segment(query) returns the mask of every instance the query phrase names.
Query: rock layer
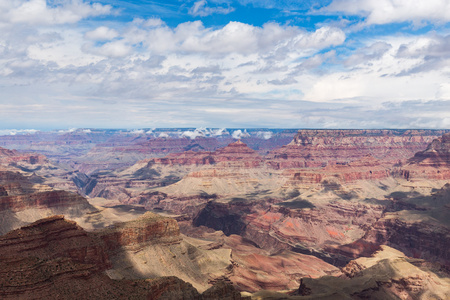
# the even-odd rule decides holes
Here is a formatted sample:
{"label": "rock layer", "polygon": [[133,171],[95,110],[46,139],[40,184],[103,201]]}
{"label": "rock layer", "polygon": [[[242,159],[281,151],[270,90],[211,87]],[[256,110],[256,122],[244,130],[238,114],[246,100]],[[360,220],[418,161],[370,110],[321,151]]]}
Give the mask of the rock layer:
{"label": "rock layer", "polygon": [[425,148],[431,141],[444,133],[446,131],[416,130],[300,130],[291,143],[277,150],[274,150],[268,157],[271,166],[276,169],[297,168],[323,167],[329,164],[346,164],[352,161],[359,160],[368,155],[385,162],[394,163],[405,160],[413,156],[416,152]]}

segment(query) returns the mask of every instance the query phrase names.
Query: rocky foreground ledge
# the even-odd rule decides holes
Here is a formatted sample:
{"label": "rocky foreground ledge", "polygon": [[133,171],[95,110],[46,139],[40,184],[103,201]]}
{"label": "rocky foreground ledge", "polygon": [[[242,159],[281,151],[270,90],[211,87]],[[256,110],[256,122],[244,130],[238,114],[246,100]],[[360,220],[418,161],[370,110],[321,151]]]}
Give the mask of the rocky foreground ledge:
{"label": "rocky foreground ledge", "polygon": [[155,242],[176,242],[179,231],[176,221],[156,216],[150,213],[135,221],[94,233],[86,232],[74,222],[66,220],[63,216],[54,216],[39,220],[29,225],[0,236],[0,299],[7,299],[185,299],[242,299],[239,293],[227,282],[219,282],[201,294],[190,284],[174,276],[137,280],[113,280],[104,273],[111,267],[110,251],[120,251],[120,247],[130,247]]}

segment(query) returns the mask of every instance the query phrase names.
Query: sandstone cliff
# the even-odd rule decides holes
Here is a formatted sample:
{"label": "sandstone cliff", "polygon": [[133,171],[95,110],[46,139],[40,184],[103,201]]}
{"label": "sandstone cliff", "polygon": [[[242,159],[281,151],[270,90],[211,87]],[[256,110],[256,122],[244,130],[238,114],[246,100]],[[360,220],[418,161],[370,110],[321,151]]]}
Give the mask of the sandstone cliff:
{"label": "sandstone cliff", "polygon": [[450,133],[448,133],[432,141],[424,151],[417,152],[413,157],[408,160],[408,164],[398,170],[396,175],[408,179],[426,178],[438,180],[446,180],[450,179]]}
{"label": "sandstone cliff", "polygon": [[[113,275],[114,256],[121,251],[126,251],[131,246],[145,247],[146,243],[160,243],[164,238],[164,243],[168,242],[168,238],[175,238],[179,243],[178,227],[175,222],[167,222],[167,218],[156,218],[151,215],[147,215],[139,220],[126,225],[120,225],[113,229],[108,229],[103,232],[87,233],[73,222],[65,220],[62,216],[55,216],[40,220],[34,223],[11,232],[0,237],[0,250],[3,254],[0,258],[0,298],[5,299],[154,299],[186,299],[217,299],[221,297],[232,299],[242,299],[233,287],[224,287],[220,284],[216,287],[209,290],[204,297],[195,290],[192,285],[181,280],[176,277],[160,277],[151,279],[131,280],[113,280],[103,272]],[[119,249],[124,246],[124,250]]]}
{"label": "sandstone cliff", "polygon": [[416,152],[426,148],[431,141],[444,133],[446,131],[416,130],[300,130],[291,143],[277,150],[272,151],[268,156],[271,166],[276,169],[321,167],[331,164],[346,164],[352,161],[358,160],[368,155],[385,162],[394,163],[405,160],[413,156]]}

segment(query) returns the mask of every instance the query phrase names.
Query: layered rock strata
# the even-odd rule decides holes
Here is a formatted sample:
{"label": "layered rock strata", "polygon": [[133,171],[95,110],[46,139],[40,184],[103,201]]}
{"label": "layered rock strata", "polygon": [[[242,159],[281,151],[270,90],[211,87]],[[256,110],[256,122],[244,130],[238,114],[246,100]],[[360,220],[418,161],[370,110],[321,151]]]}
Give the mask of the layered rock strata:
{"label": "layered rock strata", "polygon": [[125,252],[131,245],[143,247],[147,243],[161,242],[165,238],[164,242],[171,238],[179,239],[178,226],[163,218],[156,218],[152,215],[146,215],[139,220],[103,232],[87,233],[73,222],[65,220],[62,216],[55,216],[40,220],[34,223],[0,237],[0,250],[3,254],[0,258],[0,298],[5,299],[94,299],[183,299],[187,300],[196,299],[217,299],[223,297],[227,299],[241,299],[240,294],[232,287],[220,285],[208,290],[204,297],[200,294],[189,284],[175,277],[165,277],[137,280],[113,280],[103,272],[112,266],[111,256],[123,247]]}
{"label": "layered rock strata", "polygon": [[377,252],[371,258],[360,258],[350,262],[347,266],[342,269],[347,277],[324,277],[317,279],[303,278],[300,286],[292,298],[287,295],[285,299],[378,299],[446,299],[450,297],[450,279],[447,274],[426,263],[425,261],[410,258],[406,256],[401,252],[389,247],[383,246],[381,251]]}
{"label": "layered rock strata", "polygon": [[406,160],[411,157],[417,152],[425,148],[431,141],[444,133],[446,131],[416,130],[300,130],[291,143],[271,152],[268,156],[269,163],[274,169],[323,167],[332,164],[346,164],[353,161],[359,160],[368,155],[387,163],[395,163]]}
{"label": "layered rock strata", "polygon": [[419,178],[426,178],[438,180],[446,180],[450,179],[450,133],[448,133],[432,141],[424,151],[417,152],[414,156],[408,160],[408,164],[398,170],[399,175],[409,180],[413,180]]}

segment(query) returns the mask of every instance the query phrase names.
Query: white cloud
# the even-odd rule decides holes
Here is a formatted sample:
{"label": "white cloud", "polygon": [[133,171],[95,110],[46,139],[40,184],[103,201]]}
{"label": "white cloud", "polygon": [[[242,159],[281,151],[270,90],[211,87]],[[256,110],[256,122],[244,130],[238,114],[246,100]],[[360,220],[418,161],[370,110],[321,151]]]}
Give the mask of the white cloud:
{"label": "white cloud", "polygon": [[92,31],[88,31],[85,35],[85,38],[90,40],[99,41],[104,41],[111,40],[115,38],[119,35],[117,31],[113,29],[111,29],[105,26],[101,26]]}
{"label": "white cloud", "polygon": [[203,137],[207,135],[207,132],[206,128],[198,128],[193,131],[184,131],[181,136],[183,137],[187,137],[191,139],[194,139],[198,137]]}
{"label": "white cloud", "polygon": [[326,12],[341,12],[346,14],[362,16],[366,18],[365,25],[378,24],[384,24],[409,21],[413,22],[415,25],[420,26],[422,22],[430,21],[435,22],[446,22],[450,21],[450,0],[426,0],[428,1],[394,0],[333,0],[332,4],[319,11]]}
{"label": "white cloud", "polygon": [[113,58],[122,57],[126,56],[132,52],[132,46],[128,45],[125,40],[116,40],[114,41],[108,42],[98,47],[92,44],[88,43],[83,46],[82,49],[84,52],[100,56],[112,57]]}
{"label": "white cloud", "polygon": [[212,7],[208,6],[208,4],[206,0],[199,0],[201,1],[196,1],[193,6],[189,9],[189,14],[193,15],[194,16],[199,16],[203,17],[208,16],[214,14],[227,14],[234,11],[235,10],[234,8],[229,6],[225,7],[218,6],[216,7]]}
{"label": "white cloud", "polygon": [[57,5],[51,6],[48,4],[46,0],[18,0],[14,1],[5,1],[5,2],[0,13],[0,22],[4,22],[16,24],[20,23],[27,24],[58,24],[75,23],[84,18],[110,14],[112,9],[110,5],[102,5],[98,3],[93,3],[85,2],[82,0],[66,0],[56,1]]}
{"label": "white cloud", "polygon": [[276,23],[268,23],[260,27],[238,22],[230,22],[224,27],[214,30],[209,28],[205,28],[200,21],[181,23],[174,30],[164,26],[152,29],[146,32],[142,30],[134,30],[133,34],[139,37],[147,45],[149,50],[160,53],[175,52],[180,51],[194,53],[199,53],[215,55],[221,55],[229,53],[239,53],[245,55],[256,53],[280,52],[286,52],[303,53],[312,49],[320,49],[341,44],[345,41],[345,35],[341,29],[330,27],[323,27],[311,33],[303,30],[298,27],[288,26],[282,26]]}
{"label": "white cloud", "polygon": [[[382,121],[368,120],[371,116],[383,117],[367,111],[379,109],[384,101],[405,102],[413,99],[446,100],[450,98],[448,79],[450,72],[449,37],[438,33],[410,36],[405,35],[369,37],[357,41],[347,40],[343,30],[329,25],[307,31],[300,27],[269,22],[260,27],[234,21],[220,27],[206,27],[201,21],[181,23],[173,29],[158,18],[140,19],[125,23],[92,19],[88,22],[76,23],[81,19],[112,11],[106,6],[96,6],[86,1],[58,1],[58,6],[42,5],[42,1],[0,1],[0,74],[1,97],[0,117],[11,128],[35,127],[36,123],[43,122],[49,128],[121,127],[126,128],[218,126],[304,127],[353,126],[382,126]],[[29,11],[29,20],[12,19],[13,13],[26,4],[34,4],[46,19]],[[229,134],[225,129],[215,131],[199,128],[182,133],[189,138]],[[424,117],[416,123],[404,116],[405,124],[443,124]],[[225,7],[222,0],[199,3],[204,7],[213,5]],[[249,133],[234,131],[234,136],[238,138]],[[416,117],[423,107],[416,105],[414,113]],[[348,105],[352,106],[352,110],[337,111]],[[389,124],[399,124],[391,120]]]}
{"label": "white cloud", "polygon": [[244,131],[240,130],[235,130],[234,132],[233,130],[232,137],[235,139],[239,139],[247,137],[250,137],[250,135],[245,129]]}
{"label": "white cloud", "polygon": [[257,134],[258,137],[266,139],[266,140],[271,138],[273,136],[273,132],[269,131],[261,131],[257,132]]}
{"label": "white cloud", "polygon": [[4,130],[0,130],[0,136],[5,135],[9,135],[34,134],[38,132],[39,132],[39,130],[31,129],[2,129]]}
{"label": "white cloud", "polygon": [[141,135],[145,134],[145,131],[142,129],[134,129],[128,132],[132,133],[130,134]]}

